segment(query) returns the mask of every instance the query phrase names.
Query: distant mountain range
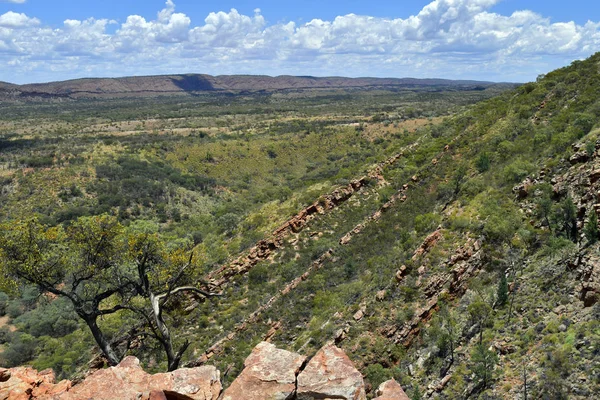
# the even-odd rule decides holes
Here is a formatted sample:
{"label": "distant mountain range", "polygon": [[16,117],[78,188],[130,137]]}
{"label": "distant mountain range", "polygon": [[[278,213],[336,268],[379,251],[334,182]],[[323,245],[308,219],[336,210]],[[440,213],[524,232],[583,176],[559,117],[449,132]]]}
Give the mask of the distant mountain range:
{"label": "distant mountain range", "polygon": [[200,74],[184,74],[180,75],[170,75],[112,78],[88,78],[46,83],[18,85],[0,81],[0,100],[28,100],[48,98],[103,98],[148,97],[197,94],[205,92],[230,92],[234,93],[245,92],[293,90],[346,89],[409,88],[438,87],[453,87],[459,90],[483,89],[499,84],[491,82],[464,80],[397,78],[360,78],[292,76],[234,75],[215,76]]}

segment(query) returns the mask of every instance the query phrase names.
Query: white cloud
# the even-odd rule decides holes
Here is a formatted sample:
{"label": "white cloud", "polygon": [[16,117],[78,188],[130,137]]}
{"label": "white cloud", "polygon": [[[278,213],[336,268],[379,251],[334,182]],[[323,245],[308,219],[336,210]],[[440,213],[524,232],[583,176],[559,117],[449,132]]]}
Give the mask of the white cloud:
{"label": "white cloud", "polygon": [[22,4],[26,2],[28,0],[2,0],[1,2],[11,3],[18,4]]}
{"label": "white cloud", "polygon": [[572,22],[556,22],[530,11],[516,11],[510,15],[500,15],[489,10],[501,0],[434,0],[414,16],[392,19],[350,14],[327,20],[315,19],[306,23],[284,22],[269,24],[257,8],[252,15],[245,15],[235,10],[212,12],[199,24],[194,24],[186,14],[177,11],[173,0],[167,0],[164,7],[152,21],[133,14],[109,33],[106,27],[117,22],[103,19],[66,20],[61,28],[53,29],[43,25],[38,19],[12,11],[0,16],[0,66],[5,66],[0,80],[22,81],[26,79],[48,80],[87,75],[121,75],[183,72],[297,74],[365,76],[406,76],[521,80],[534,78],[537,74],[589,55],[600,47],[600,23],[591,21],[582,26]]}
{"label": "white cloud", "polygon": [[22,28],[34,26],[41,24],[39,20],[35,18],[30,18],[25,14],[10,11],[0,16],[0,27],[11,28]]}

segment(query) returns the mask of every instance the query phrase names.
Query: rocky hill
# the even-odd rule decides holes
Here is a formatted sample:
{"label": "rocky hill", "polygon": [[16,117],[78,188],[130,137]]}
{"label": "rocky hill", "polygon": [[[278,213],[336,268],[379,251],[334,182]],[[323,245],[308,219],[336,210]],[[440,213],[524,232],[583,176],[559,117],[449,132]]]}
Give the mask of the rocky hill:
{"label": "rocky hill", "polygon": [[370,89],[383,88],[388,89],[435,88],[450,88],[461,90],[485,89],[496,84],[490,82],[472,81],[458,81],[438,79],[351,78],[337,77],[313,77],[279,76],[275,77],[246,75],[216,76],[197,74],[175,75],[113,78],[95,78],[36,84],[16,85],[0,82],[0,100],[15,100],[59,98],[100,98],[147,97],[185,95],[213,92],[267,92],[288,90],[353,89]]}

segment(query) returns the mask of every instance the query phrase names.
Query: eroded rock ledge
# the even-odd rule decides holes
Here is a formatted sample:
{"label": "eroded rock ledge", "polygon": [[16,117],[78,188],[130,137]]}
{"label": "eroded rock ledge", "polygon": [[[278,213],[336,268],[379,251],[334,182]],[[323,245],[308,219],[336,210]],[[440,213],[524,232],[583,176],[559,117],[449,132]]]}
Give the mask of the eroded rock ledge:
{"label": "eroded rock ledge", "polygon": [[[364,380],[362,376],[342,349],[330,344],[325,346],[308,362],[305,356],[279,349],[266,341],[257,345],[244,363],[245,369],[223,393],[220,378],[220,373],[214,366],[204,366],[193,368],[183,368],[170,373],[148,374],[140,367],[138,358],[128,356],[117,366],[95,371],[80,383],[74,384],[66,380],[56,383],[54,374],[49,370],[39,372],[29,367],[6,369],[0,368],[0,400],[70,400],[83,399],[106,400],[112,399],[133,400],[276,400],[311,400],[331,398],[345,400],[366,400]],[[404,400],[408,398],[398,383],[392,380],[382,384],[377,393],[382,400]]]}

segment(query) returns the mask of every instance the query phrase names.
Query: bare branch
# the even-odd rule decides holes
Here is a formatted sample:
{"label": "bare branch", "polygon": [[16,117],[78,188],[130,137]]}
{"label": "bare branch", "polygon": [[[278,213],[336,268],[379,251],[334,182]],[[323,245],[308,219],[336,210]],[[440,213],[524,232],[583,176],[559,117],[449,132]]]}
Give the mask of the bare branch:
{"label": "bare branch", "polygon": [[165,300],[168,296],[173,295],[180,292],[185,292],[185,291],[198,293],[207,298],[216,297],[220,297],[223,295],[220,293],[214,293],[203,290],[193,286],[183,286],[172,289],[173,290],[157,295],[156,298],[160,301]]}
{"label": "bare branch", "polygon": [[169,288],[167,292],[168,293],[172,291],[174,286],[175,285],[179,282],[187,268],[192,265],[193,257],[193,250],[192,252],[191,250],[189,259],[187,263],[179,270],[177,275],[169,281],[168,286]]}

